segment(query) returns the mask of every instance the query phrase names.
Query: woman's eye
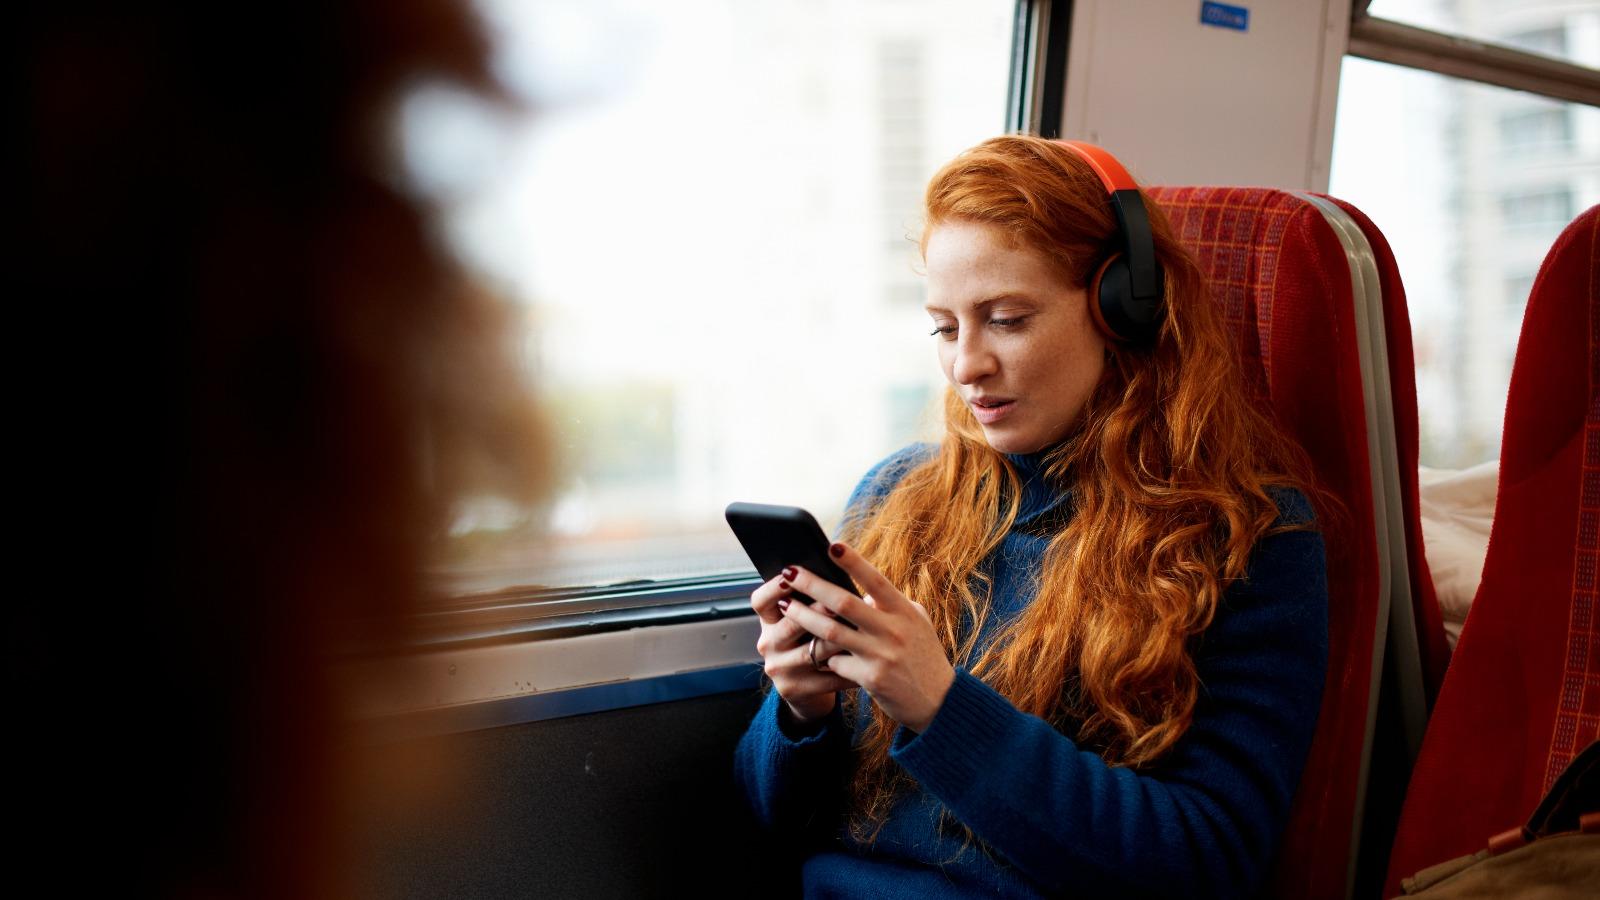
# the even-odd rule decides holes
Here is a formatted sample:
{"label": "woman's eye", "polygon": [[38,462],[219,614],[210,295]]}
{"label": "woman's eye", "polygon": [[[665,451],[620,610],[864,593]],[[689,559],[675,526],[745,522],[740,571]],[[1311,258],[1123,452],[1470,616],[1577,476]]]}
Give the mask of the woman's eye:
{"label": "woman's eye", "polygon": [[[1011,318],[993,318],[988,320],[988,324],[1003,328],[1011,328],[1021,325],[1028,317],[1023,316]],[[957,329],[955,325],[936,327],[929,335],[942,335],[947,339],[952,339]]]}

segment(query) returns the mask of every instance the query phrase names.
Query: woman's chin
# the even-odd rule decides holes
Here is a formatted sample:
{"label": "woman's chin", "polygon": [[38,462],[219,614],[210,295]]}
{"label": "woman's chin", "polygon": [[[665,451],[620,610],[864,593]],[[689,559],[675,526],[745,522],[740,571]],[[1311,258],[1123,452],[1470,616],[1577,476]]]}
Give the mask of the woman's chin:
{"label": "woman's chin", "polygon": [[991,448],[1001,453],[1010,454],[1025,454],[1032,453],[1044,447],[1046,441],[1008,431],[992,431],[985,428],[985,437]]}

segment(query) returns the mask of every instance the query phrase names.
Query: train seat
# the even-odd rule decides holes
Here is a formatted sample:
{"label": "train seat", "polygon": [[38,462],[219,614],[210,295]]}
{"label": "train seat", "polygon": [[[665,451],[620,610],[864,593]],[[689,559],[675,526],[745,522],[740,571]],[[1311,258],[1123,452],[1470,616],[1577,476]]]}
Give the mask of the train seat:
{"label": "train seat", "polygon": [[1590,208],[1561,234],[1541,267],[1527,306],[1513,368],[1506,412],[1495,512],[1481,581],[1436,704],[1408,789],[1390,862],[1385,896],[1399,893],[1401,879],[1429,865],[1483,849],[1490,837],[1525,822],[1553,780],[1580,749],[1600,736],[1600,629],[1595,626],[1597,561],[1600,557],[1600,208]]}
{"label": "train seat", "polygon": [[1247,382],[1309,454],[1320,482],[1346,505],[1337,517],[1325,517],[1330,607],[1330,668],[1315,738],[1268,890],[1275,896],[1346,897],[1358,840],[1366,757],[1371,738],[1373,699],[1387,592],[1387,533],[1380,533],[1374,444],[1370,444],[1362,342],[1355,299],[1361,285],[1344,242],[1314,198],[1264,188],[1156,187],[1149,192],[1171,220],[1180,239],[1198,258],[1237,341]]}

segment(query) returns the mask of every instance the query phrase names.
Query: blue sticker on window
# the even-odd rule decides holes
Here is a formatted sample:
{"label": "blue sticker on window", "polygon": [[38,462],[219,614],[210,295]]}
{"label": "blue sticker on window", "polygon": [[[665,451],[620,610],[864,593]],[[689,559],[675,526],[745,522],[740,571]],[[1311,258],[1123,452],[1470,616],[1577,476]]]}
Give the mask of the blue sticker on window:
{"label": "blue sticker on window", "polygon": [[1249,12],[1247,8],[1206,1],[1201,5],[1200,24],[1243,31],[1248,31]]}

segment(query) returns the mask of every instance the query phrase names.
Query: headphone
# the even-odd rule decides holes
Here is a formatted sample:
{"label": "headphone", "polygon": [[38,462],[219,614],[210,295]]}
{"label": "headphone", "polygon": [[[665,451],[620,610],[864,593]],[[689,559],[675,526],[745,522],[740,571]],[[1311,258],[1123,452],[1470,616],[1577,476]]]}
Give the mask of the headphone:
{"label": "headphone", "polygon": [[1089,308],[1096,325],[1105,336],[1124,344],[1147,345],[1153,343],[1164,319],[1165,309],[1163,298],[1164,273],[1156,258],[1148,214],[1133,179],[1122,165],[1105,149],[1084,142],[1060,140],[1061,144],[1088,163],[1104,185],[1116,215],[1119,250],[1112,252],[1097,268],[1088,283]]}

